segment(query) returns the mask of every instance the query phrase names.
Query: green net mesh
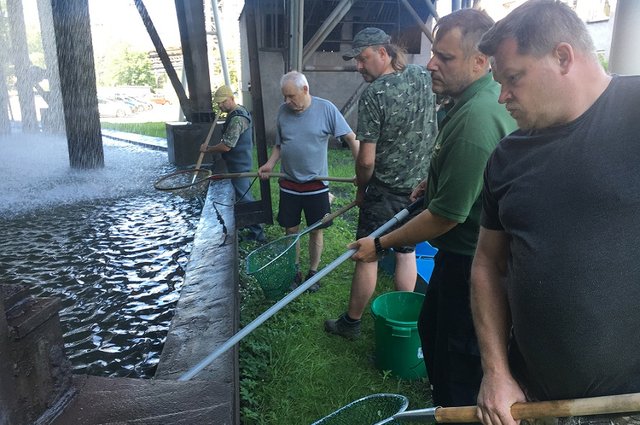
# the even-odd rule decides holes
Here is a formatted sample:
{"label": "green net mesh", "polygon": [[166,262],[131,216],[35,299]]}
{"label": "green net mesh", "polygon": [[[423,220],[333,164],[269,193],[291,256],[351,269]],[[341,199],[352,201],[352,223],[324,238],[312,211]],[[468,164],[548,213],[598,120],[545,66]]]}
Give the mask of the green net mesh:
{"label": "green net mesh", "polygon": [[279,298],[287,292],[293,282],[296,273],[295,264],[295,259],[296,253],[295,244],[299,235],[289,235],[278,239],[255,250],[248,255],[246,259],[246,269],[248,274],[253,276],[261,287],[266,298],[271,300]]}
{"label": "green net mesh", "polygon": [[388,425],[401,423],[390,419],[394,415],[404,411],[408,406],[408,399],[404,396],[396,394],[374,394],[355,401],[339,409],[327,416],[313,423],[312,425],[370,425],[383,424]]}

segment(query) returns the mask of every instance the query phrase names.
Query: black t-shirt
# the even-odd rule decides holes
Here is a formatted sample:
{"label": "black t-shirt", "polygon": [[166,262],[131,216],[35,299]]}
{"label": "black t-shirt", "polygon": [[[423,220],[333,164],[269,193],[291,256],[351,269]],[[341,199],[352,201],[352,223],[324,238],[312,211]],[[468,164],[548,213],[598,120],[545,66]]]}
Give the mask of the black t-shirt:
{"label": "black t-shirt", "polygon": [[613,77],[609,86],[592,107],[576,120],[564,126],[532,132],[517,131],[500,143],[490,159],[485,172],[482,224],[485,228],[504,231],[509,235],[510,251],[508,262],[507,292],[512,315],[516,352],[512,366],[535,397],[542,400],[606,395],[640,391],[640,77]]}

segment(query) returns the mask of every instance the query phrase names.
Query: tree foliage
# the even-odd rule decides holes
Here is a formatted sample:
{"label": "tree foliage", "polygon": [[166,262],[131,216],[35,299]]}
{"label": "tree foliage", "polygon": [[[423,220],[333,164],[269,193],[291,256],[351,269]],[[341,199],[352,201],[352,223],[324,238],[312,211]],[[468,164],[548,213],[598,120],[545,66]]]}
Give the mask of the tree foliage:
{"label": "tree foliage", "polygon": [[115,85],[149,86],[156,87],[156,79],[153,72],[151,61],[146,53],[133,51],[126,47],[119,56],[116,56],[112,64],[112,80]]}

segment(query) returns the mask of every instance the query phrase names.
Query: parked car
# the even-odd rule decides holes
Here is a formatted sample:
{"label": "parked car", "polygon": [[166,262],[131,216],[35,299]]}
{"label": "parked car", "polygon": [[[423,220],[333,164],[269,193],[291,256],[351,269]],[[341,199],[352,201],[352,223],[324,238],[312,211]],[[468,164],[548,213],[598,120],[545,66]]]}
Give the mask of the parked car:
{"label": "parked car", "polygon": [[132,114],[131,107],[124,102],[112,99],[100,98],[99,96],[98,101],[99,113],[101,117],[116,117],[121,118]]}
{"label": "parked car", "polygon": [[144,110],[144,107],[138,102],[127,96],[119,95],[117,95],[110,98],[109,97],[110,100],[119,101],[124,103],[128,105],[131,110],[132,113],[135,113],[140,112]]}

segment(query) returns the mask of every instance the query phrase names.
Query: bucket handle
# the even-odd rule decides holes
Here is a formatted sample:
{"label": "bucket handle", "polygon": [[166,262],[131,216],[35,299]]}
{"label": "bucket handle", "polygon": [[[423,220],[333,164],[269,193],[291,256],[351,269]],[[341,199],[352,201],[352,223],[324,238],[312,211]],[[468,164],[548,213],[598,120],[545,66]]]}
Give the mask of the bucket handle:
{"label": "bucket handle", "polygon": [[391,331],[392,336],[396,337],[407,338],[411,337],[411,329],[406,327],[400,327],[391,325],[387,325],[391,328],[392,333]]}

